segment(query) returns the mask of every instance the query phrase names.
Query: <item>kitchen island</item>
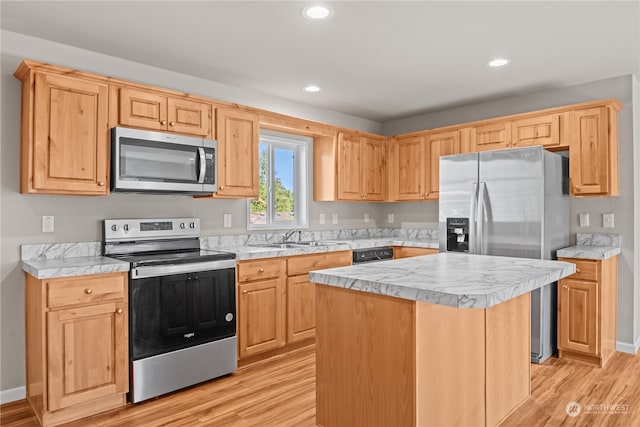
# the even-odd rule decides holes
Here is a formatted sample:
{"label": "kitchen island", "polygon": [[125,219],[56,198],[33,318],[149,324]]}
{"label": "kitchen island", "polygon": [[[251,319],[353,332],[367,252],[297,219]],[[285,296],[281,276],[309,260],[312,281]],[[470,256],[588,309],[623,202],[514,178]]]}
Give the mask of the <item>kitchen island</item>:
{"label": "kitchen island", "polygon": [[310,281],[320,284],[316,289],[316,424],[326,427],[341,426],[495,426],[530,396],[530,291],[556,281],[575,272],[575,265],[563,262],[450,253],[441,254],[310,272]]}

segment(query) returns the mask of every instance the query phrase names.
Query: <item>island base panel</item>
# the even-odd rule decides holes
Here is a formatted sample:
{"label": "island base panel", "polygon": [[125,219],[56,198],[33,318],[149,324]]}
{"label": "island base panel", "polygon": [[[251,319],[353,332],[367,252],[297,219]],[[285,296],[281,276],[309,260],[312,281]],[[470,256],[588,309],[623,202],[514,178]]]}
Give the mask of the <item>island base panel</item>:
{"label": "island base panel", "polygon": [[461,309],[321,285],[316,288],[317,362],[317,424],[325,427],[348,426],[420,426],[437,425],[460,426],[495,426],[530,396],[530,296],[526,294],[488,309]]}

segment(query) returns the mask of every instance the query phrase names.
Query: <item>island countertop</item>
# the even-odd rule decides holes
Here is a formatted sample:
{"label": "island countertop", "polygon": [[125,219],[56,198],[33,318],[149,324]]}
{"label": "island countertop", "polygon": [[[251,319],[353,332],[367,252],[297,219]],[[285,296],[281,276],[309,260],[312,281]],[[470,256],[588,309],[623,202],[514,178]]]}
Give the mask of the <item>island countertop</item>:
{"label": "island countertop", "polygon": [[574,273],[575,265],[568,262],[455,253],[441,253],[434,255],[430,255],[315,271],[309,272],[309,281],[332,286],[406,299],[460,308],[488,308],[549,284]]}

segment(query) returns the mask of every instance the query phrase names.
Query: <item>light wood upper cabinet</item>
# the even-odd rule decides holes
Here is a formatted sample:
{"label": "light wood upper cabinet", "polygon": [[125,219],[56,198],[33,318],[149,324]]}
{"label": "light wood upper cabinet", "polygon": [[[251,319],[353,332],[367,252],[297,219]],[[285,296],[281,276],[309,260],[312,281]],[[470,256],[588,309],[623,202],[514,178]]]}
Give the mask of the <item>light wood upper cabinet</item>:
{"label": "light wood upper cabinet", "polygon": [[426,144],[424,136],[412,136],[408,137],[400,137],[393,140],[390,147],[390,200],[395,201],[405,201],[424,200],[424,196],[426,189]]}
{"label": "light wood upper cabinet", "polygon": [[113,408],[124,406],[128,383],[128,334],[127,273],[111,273],[102,275],[68,277],[40,280],[26,274],[25,307],[26,320],[27,398],[42,426],[57,425]]}
{"label": "light wood upper cabinet", "polygon": [[142,90],[131,88],[113,86],[112,91],[113,102],[118,104],[117,125],[154,130],[174,132],[195,136],[213,138],[212,104],[186,98],[173,97],[150,90]]}
{"label": "light wood upper cabinet", "polygon": [[218,151],[218,186],[217,197],[257,198],[259,194],[259,118],[257,114],[239,109],[227,108],[216,108]]}
{"label": "light wood upper cabinet", "polygon": [[314,201],[384,201],[386,196],[386,142],[384,138],[352,132],[340,131],[335,138],[325,137],[314,138]]}
{"label": "light wood upper cabinet", "polygon": [[440,132],[427,135],[428,142],[427,145],[427,163],[428,169],[426,172],[426,190],[425,199],[430,200],[438,200],[439,196],[439,168],[440,156],[456,154],[460,153],[460,131],[452,131],[448,132]]}
{"label": "light wood upper cabinet", "polygon": [[471,135],[473,143],[474,151],[483,151],[509,148],[511,145],[511,122],[506,121],[504,122],[492,123],[483,125],[473,126]]}
{"label": "light wood upper cabinet", "polygon": [[93,81],[29,70],[22,78],[21,161],[21,193],[38,193],[88,195],[107,195],[109,187],[108,142],[108,85]]}
{"label": "light wood upper cabinet", "polygon": [[611,196],[619,195],[618,147],[617,134],[617,111],[610,107],[603,106],[592,108],[576,110],[569,113],[570,157],[570,190],[572,196],[602,195]]}
{"label": "light wood upper cabinet", "polygon": [[511,122],[511,132],[512,142],[511,146],[515,148],[520,147],[539,145],[543,145],[546,149],[568,147],[568,142],[562,140],[560,132],[561,114],[557,113],[515,120]]}

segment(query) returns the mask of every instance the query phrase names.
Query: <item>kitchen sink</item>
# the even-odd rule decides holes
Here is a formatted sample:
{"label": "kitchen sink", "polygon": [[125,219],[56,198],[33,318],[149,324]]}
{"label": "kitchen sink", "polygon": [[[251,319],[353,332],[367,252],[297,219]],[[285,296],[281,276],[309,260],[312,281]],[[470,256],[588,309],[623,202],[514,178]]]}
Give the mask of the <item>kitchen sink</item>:
{"label": "kitchen sink", "polygon": [[263,247],[278,248],[283,249],[298,248],[301,246],[291,243],[270,243],[268,244],[262,244],[250,245],[252,246],[259,247]]}
{"label": "kitchen sink", "polygon": [[261,247],[265,247],[285,249],[289,249],[307,247],[313,247],[328,246],[340,244],[348,244],[344,242],[316,241],[303,241],[299,242],[273,243],[269,243],[252,245],[250,246]]}

